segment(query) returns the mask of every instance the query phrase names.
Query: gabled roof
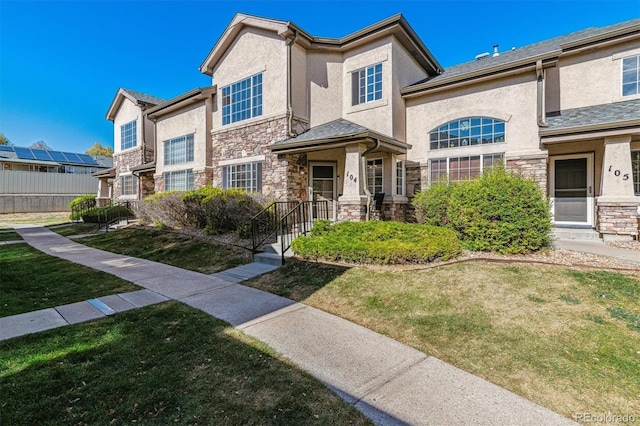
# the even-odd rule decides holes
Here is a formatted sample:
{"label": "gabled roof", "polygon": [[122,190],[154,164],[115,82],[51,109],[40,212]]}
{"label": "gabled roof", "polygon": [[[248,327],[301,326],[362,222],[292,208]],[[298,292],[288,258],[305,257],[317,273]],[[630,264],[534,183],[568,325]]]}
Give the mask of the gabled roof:
{"label": "gabled roof", "polygon": [[210,97],[216,92],[217,88],[216,86],[208,86],[210,87],[198,88],[192,89],[192,90],[152,107],[147,110],[147,114],[149,118],[155,118],[171,112],[190,104]]}
{"label": "gabled roof", "polygon": [[106,116],[107,120],[113,121],[124,99],[128,99],[143,110],[161,103],[165,102],[164,99],[143,93],[131,90],[131,89],[120,88],[116,94],[110,106]]}
{"label": "gabled roof", "polygon": [[619,37],[640,35],[640,18],[604,27],[594,27],[550,39],[518,48],[514,50],[501,52],[497,57],[489,56],[446,68],[442,74],[425,79],[405,88],[400,92],[404,95],[453,83],[476,78],[524,66],[532,65],[538,60],[547,60],[558,57],[562,54],[571,52],[583,47],[598,43],[606,42]]}
{"label": "gabled roof", "polygon": [[292,22],[277,20],[242,14],[236,14],[201,65],[199,71],[211,76],[214,68],[229,47],[243,28],[250,27],[273,31],[284,38],[290,40],[295,38],[296,42],[308,50],[343,51],[354,48],[370,41],[390,35],[394,35],[421,66],[431,74],[442,72],[442,67],[420,39],[402,15],[398,14],[340,38],[333,38],[312,36]]}
{"label": "gabled roof", "polygon": [[387,147],[394,151],[405,153],[412,146],[390,137],[383,135],[368,128],[342,118],[320,125],[316,126],[298,136],[270,144],[267,148],[274,152],[278,152],[314,148],[323,148],[327,149],[362,140],[377,140]]}
{"label": "gabled roof", "polygon": [[540,136],[549,136],[563,134],[597,130],[601,128],[609,130],[618,128],[635,127],[640,126],[640,99],[564,110],[552,116],[547,116],[546,120],[548,127],[541,129]]}

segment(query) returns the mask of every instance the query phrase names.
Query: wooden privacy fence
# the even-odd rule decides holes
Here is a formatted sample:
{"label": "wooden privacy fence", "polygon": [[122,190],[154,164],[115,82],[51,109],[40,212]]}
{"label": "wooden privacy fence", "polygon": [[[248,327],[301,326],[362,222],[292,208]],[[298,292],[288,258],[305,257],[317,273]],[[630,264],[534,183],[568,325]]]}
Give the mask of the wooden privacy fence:
{"label": "wooden privacy fence", "polygon": [[98,179],[86,174],[45,173],[37,172],[15,171],[0,171],[0,194],[97,194],[98,188]]}

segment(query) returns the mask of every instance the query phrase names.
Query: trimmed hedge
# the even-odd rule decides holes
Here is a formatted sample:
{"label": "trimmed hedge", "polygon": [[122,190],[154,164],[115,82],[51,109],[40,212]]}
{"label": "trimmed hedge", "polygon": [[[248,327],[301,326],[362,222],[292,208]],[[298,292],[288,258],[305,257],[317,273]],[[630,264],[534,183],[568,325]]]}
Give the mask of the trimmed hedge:
{"label": "trimmed hedge", "polygon": [[112,206],[108,207],[96,207],[92,209],[88,212],[82,215],[83,222],[88,223],[100,223],[101,220],[104,221],[106,212],[108,211],[109,218],[115,218],[119,216],[123,217],[128,216],[132,216],[132,211],[125,206]]}
{"label": "trimmed hedge", "polygon": [[454,185],[437,185],[418,194],[413,202],[420,223],[445,226],[455,230],[463,245],[471,250],[484,251],[495,251],[501,253],[525,253],[541,249],[549,245],[551,226],[549,206],[543,193],[536,183],[506,170],[502,167],[494,167],[482,176],[470,181],[459,182]]}
{"label": "trimmed hedge", "polygon": [[80,219],[80,215],[77,213],[74,214],[73,209],[88,200],[93,200],[95,205],[95,201],[97,197],[95,194],[85,194],[87,195],[82,195],[75,198],[69,203],[69,210],[72,212],[69,219],[74,220]]}
{"label": "trimmed hedge", "polygon": [[436,259],[448,260],[460,254],[461,248],[455,233],[448,229],[409,223],[375,221],[363,222],[344,222],[332,224],[328,221],[318,221],[308,236],[302,236],[293,241],[292,248],[295,253],[303,258],[360,263],[394,264],[431,262]]}

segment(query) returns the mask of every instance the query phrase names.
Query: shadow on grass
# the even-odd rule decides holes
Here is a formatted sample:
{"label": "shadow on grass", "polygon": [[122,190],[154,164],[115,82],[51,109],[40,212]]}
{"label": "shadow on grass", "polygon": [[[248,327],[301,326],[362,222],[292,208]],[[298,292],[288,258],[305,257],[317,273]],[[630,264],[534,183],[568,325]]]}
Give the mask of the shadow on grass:
{"label": "shadow on grass", "polygon": [[115,423],[172,424],[371,424],[366,418],[310,376],[278,358],[264,345],[229,327],[227,323],[176,302],[166,303],[121,314],[98,321],[0,342],[0,351],[3,355],[0,365],[0,424],[108,424]]}

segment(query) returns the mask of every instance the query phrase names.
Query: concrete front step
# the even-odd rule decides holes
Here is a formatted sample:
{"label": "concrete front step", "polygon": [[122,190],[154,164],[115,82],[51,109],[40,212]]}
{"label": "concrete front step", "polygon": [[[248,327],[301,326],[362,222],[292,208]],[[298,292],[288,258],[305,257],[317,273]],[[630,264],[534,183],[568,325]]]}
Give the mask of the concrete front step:
{"label": "concrete front step", "polygon": [[586,229],[582,228],[554,228],[552,231],[552,235],[554,240],[566,240],[589,241],[603,241],[599,233],[593,229],[589,228]]}
{"label": "concrete front step", "polygon": [[254,262],[277,266],[282,266],[282,257],[280,254],[267,252],[261,252],[263,253],[258,253],[254,255]]}

